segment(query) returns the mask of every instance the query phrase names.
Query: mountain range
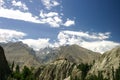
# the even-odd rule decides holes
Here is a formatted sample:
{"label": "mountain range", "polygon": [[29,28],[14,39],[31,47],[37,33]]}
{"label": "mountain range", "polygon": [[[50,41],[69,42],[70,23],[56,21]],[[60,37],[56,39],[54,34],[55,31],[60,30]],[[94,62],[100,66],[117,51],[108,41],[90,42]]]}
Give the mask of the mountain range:
{"label": "mountain range", "polygon": [[[7,43],[2,43],[0,44],[3,48],[5,52],[6,60],[7,58],[8,63],[12,63],[15,62],[15,64],[20,65],[20,68],[22,68],[25,66],[31,67],[35,67],[36,70],[34,72],[35,77],[39,80],[94,80],[94,79],[88,79],[91,78],[91,74],[92,76],[92,78],[96,77],[94,78],[97,80],[97,75],[99,79],[100,72],[102,77],[103,75],[103,79],[100,80],[115,80],[117,79],[113,79],[113,72],[116,73],[115,71],[119,69],[120,65],[120,46],[118,46],[113,49],[102,54],[95,52],[89,50],[81,47],[77,45],[71,45],[61,46],[57,48],[53,48],[47,47],[38,51],[35,51],[31,48],[25,44],[24,44],[21,42],[11,42]],[[95,75],[94,77],[93,76],[94,75]],[[117,74],[114,74],[115,75]]]}

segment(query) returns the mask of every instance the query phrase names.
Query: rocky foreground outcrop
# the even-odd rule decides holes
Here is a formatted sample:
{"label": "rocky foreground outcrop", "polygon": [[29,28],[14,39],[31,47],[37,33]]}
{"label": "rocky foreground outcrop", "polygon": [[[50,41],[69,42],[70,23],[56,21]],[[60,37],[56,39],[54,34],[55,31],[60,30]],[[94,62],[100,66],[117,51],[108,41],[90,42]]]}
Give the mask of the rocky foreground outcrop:
{"label": "rocky foreground outcrop", "polygon": [[0,46],[0,80],[6,80],[7,77],[10,73],[10,69],[8,65],[7,60],[6,60],[3,48]]}
{"label": "rocky foreground outcrop", "polygon": [[75,66],[75,65],[76,64],[72,63],[66,59],[59,59],[45,66],[38,70],[36,74],[38,74],[37,78],[39,75],[39,80],[63,80],[71,75],[71,73],[73,70]]}
{"label": "rocky foreground outcrop", "polygon": [[88,78],[90,74],[98,75],[98,72],[101,72],[103,75],[103,77],[108,78],[110,78],[110,80],[113,80],[113,75],[114,73],[115,75],[115,71],[113,74],[113,71],[114,71],[120,67],[120,47],[117,47],[113,49],[104,53],[100,58],[100,59],[97,60],[92,68],[89,72],[88,76]]}

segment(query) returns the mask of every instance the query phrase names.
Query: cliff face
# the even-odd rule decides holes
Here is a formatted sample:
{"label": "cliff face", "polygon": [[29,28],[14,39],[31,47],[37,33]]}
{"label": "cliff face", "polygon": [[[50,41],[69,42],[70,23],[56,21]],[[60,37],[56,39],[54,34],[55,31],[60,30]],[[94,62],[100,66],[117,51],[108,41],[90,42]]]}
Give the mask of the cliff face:
{"label": "cliff face", "polygon": [[0,80],[6,80],[6,78],[10,73],[10,69],[6,60],[3,48],[0,46]]}
{"label": "cliff face", "polygon": [[100,59],[97,60],[92,68],[89,73],[90,74],[98,74],[98,71],[102,71],[105,78],[106,76],[106,78],[109,77],[112,79],[111,76],[112,78],[112,69],[113,67],[115,71],[115,69],[119,69],[118,68],[120,65],[119,66],[120,62],[120,47],[117,47],[113,49],[104,53],[100,58]]}
{"label": "cliff face", "polygon": [[43,69],[41,69],[37,72],[39,72],[39,80],[63,80],[71,75],[71,73],[75,65],[76,64],[74,64],[70,62],[66,59],[59,59],[43,67]]}

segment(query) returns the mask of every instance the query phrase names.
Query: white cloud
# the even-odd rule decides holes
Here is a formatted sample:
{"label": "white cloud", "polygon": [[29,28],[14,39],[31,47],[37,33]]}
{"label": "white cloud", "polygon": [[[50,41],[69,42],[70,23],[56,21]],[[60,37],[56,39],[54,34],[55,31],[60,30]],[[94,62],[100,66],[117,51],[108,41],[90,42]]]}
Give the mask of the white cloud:
{"label": "white cloud", "polygon": [[41,21],[37,19],[35,18],[37,17],[33,17],[31,13],[28,12],[24,13],[26,12],[22,12],[19,10],[14,10],[10,9],[0,8],[0,17],[9,18],[13,19],[26,21],[36,23],[41,23]]}
{"label": "white cloud", "polygon": [[26,10],[28,10],[27,6],[25,4],[20,1],[13,0],[12,3],[13,6],[18,7],[21,9]]}
{"label": "white cloud", "polygon": [[68,19],[67,20],[63,25],[68,27],[69,26],[76,24],[75,23],[75,21]]}
{"label": "white cloud", "polygon": [[[57,27],[64,26],[68,27],[75,24],[75,21],[74,20],[66,19],[68,20],[64,22],[63,19],[63,13],[56,12],[52,11],[46,12],[48,13],[44,12],[47,10],[41,10],[40,12],[40,16],[42,19],[40,20],[44,23],[47,23],[48,24],[52,27]],[[57,1],[55,0],[41,0],[41,1],[48,11],[49,10],[50,10],[55,7],[61,4]],[[61,6],[60,7],[61,9]]]}
{"label": "white cloud", "polygon": [[58,16],[60,15],[56,12],[54,12],[44,13],[42,9],[40,12],[40,17],[42,18],[51,17]]}
{"label": "white cloud", "polygon": [[55,0],[41,0],[41,1],[46,8],[46,9],[50,10],[50,9],[59,5],[61,4]]}
{"label": "white cloud", "polygon": [[[1,5],[2,5],[0,9],[0,17],[12,19],[25,21],[28,22],[36,23],[41,24],[48,24],[52,27],[56,27],[65,26],[67,27],[75,24],[75,21],[68,19],[66,20],[68,21],[63,20],[63,14],[62,16],[60,11],[60,13],[58,12],[53,11],[55,10],[49,11],[51,10],[41,10],[40,8],[40,15],[34,15],[34,14],[29,12],[27,5],[24,5],[26,4],[20,1],[15,0],[11,0],[11,2],[7,3],[5,1],[1,0]],[[47,8],[49,9],[53,7],[55,7],[61,4],[59,3],[55,0],[42,0],[43,5]],[[5,5],[9,5],[9,7],[7,6]],[[30,1],[32,0],[28,0]],[[9,4],[10,3],[12,4]]]}
{"label": "white cloud", "polygon": [[103,40],[101,41],[88,42],[83,42],[81,45],[81,46],[96,52],[104,53],[106,51],[110,50],[116,46],[120,45],[120,43],[118,43],[111,41],[105,40]]}
{"label": "white cloud", "polygon": [[53,12],[45,13],[42,11],[40,13],[41,21],[44,23],[46,23],[53,27],[60,27],[61,23],[62,25],[62,20],[57,12]]}
{"label": "white cloud", "polygon": [[40,50],[38,49],[44,48],[49,46],[54,47],[58,47],[64,45],[69,45],[76,44],[83,47],[93,51],[102,53],[111,49],[115,47],[116,46],[120,45],[120,43],[114,42],[106,39],[109,39],[110,35],[110,33],[109,32],[103,33],[93,33],[78,31],[80,32],[74,31],[61,31],[58,35],[57,39],[59,40],[54,43],[50,43],[49,41],[51,40],[49,38],[45,38],[33,39],[23,39],[25,35],[26,37],[26,33],[20,32],[20,31],[5,29],[0,29],[0,42],[9,42],[13,41],[11,42],[22,41],[24,43],[28,45],[35,50]]}
{"label": "white cloud", "polygon": [[28,34],[19,31],[7,29],[0,29],[0,43],[3,42],[5,43],[10,42],[14,42],[21,41],[26,44],[30,47],[34,49],[34,50],[38,50],[42,48],[49,47],[47,46],[51,45],[49,42],[50,39],[46,38],[47,39],[43,38],[39,39],[41,38],[38,39],[22,39]]}
{"label": "white cloud", "polygon": [[48,38],[46,39],[36,39],[38,40],[34,39],[26,39],[21,41],[26,44],[35,50],[37,50],[37,51],[42,48],[48,47],[50,43],[49,44],[49,39]]}
{"label": "white cloud", "polygon": [[58,15],[60,14],[56,12],[52,12],[46,13],[41,10],[39,17],[37,16],[33,16],[31,13],[27,12],[21,12],[20,10],[16,10],[10,9],[0,8],[0,17],[13,19],[18,20],[20,20],[30,22],[41,24],[48,24],[52,27],[58,27],[63,26],[61,25],[68,26],[70,26],[74,24],[74,21],[70,20],[67,20],[65,24],[65,25],[63,23],[63,21],[60,15]]}
{"label": "white cloud", "polygon": [[63,34],[68,35],[76,37],[75,36],[82,38],[86,38],[86,40],[101,40],[109,38],[110,34],[110,32],[102,33],[93,33],[78,31],[80,32],[75,31],[71,31],[65,30],[67,31],[61,31],[58,36],[58,39],[61,34],[63,35],[65,35]]}
{"label": "white cloud", "polygon": [[41,9],[39,17],[40,16],[41,17],[41,21],[42,23],[46,23],[53,27],[59,27],[65,25],[63,26],[67,26],[67,27],[75,24],[75,21],[68,19],[66,19],[68,20],[64,23],[60,15],[58,14],[60,13],[54,12],[50,12],[46,13],[42,10]]}
{"label": "white cloud", "polygon": [[2,0],[0,0],[0,8],[4,5],[4,1]]}
{"label": "white cloud", "polygon": [[14,30],[4,29],[0,29],[0,42],[5,42],[14,41],[18,41],[18,40],[23,38],[23,37],[27,35],[25,33]]}
{"label": "white cloud", "polygon": [[111,49],[116,46],[120,45],[120,43],[115,42],[107,40],[105,39],[108,39],[110,35],[110,34],[109,32],[103,33],[93,33],[85,32],[79,31],[81,32],[71,31],[61,31],[58,35],[58,42],[54,43],[54,45],[52,46],[58,47],[62,45],[69,45],[76,44],[85,48],[89,49],[93,51],[102,53]]}

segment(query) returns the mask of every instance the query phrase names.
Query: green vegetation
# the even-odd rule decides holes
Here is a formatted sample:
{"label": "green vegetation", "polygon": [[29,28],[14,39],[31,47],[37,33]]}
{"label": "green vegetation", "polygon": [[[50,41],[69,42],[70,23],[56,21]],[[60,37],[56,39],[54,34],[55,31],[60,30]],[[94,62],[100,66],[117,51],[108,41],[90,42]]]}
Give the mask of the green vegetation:
{"label": "green vegetation", "polygon": [[78,68],[80,72],[81,70],[81,72],[80,76],[75,76],[74,79],[71,75],[70,80],[85,80],[86,77],[89,70],[91,69],[92,65],[86,64],[81,63],[81,65],[80,63],[77,67],[77,70]]}
{"label": "green vegetation", "polygon": [[[23,66],[25,67],[20,71],[20,69],[19,65],[14,66],[14,61],[11,67],[12,72],[8,78],[8,80],[36,80],[33,73],[33,68],[29,69],[27,66]],[[15,66],[15,71],[14,69]]]}
{"label": "green vegetation", "polygon": [[[109,79],[116,80],[120,80],[120,63],[119,66],[117,69],[114,69],[114,67],[111,68],[111,73],[109,73],[106,75],[109,77],[105,78],[103,74],[104,74],[104,71],[98,71],[98,74],[97,75],[91,74],[88,78],[87,75],[88,73],[92,66],[93,65],[86,64],[80,63],[82,64],[77,65],[77,68],[81,73],[80,75],[76,75],[75,73],[75,77],[72,77],[71,75],[73,74],[68,74],[70,75],[70,79],[71,80],[111,80]],[[14,61],[11,66],[10,64],[11,73],[7,80],[36,80],[40,79],[36,77],[35,79],[35,73],[33,73],[34,68],[29,68],[26,66],[24,66],[24,67],[21,71],[19,65],[16,65],[15,67]],[[70,70],[70,73],[72,73],[72,70]],[[71,65],[74,66],[77,64],[75,64]],[[53,73],[50,74],[53,75]],[[52,77],[53,79],[55,78],[53,77]],[[111,77],[110,75],[111,74]]]}
{"label": "green vegetation", "polygon": [[86,77],[88,72],[91,68],[92,65],[84,64],[82,63],[76,67],[82,71],[81,78],[81,80],[85,80],[85,76]]}

